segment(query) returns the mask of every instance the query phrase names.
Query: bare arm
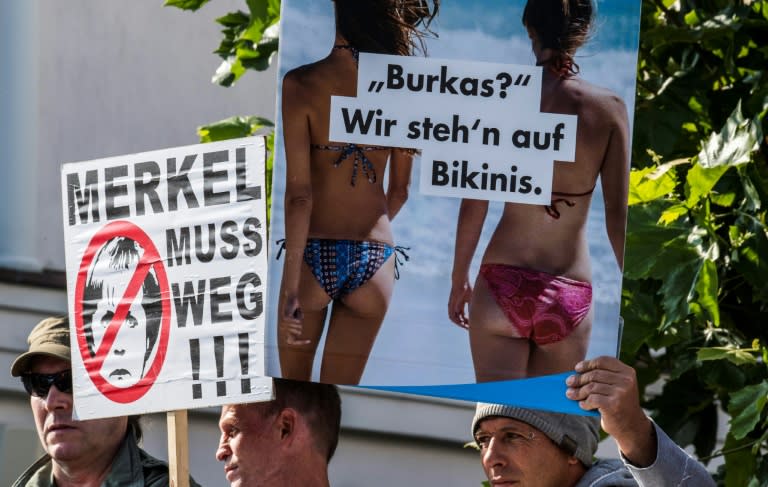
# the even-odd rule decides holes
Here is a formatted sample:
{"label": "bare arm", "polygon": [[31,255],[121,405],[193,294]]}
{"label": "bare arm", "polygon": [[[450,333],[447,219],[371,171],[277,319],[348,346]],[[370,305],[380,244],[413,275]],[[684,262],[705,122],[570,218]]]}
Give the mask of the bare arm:
{"label": "bare arm", "polygon": [[309,118],[300,83],[290,73],[284,77],[282,95],[282,110],[286,166],[285,222],[286,247],[280,299],[280,320],[294,326],[289,336],[289,342],[300,335],[301,310],[299,300],[299,282],[304,250],[308,234],[312,207],[312,194],[310,164],[310,139]]}
{"label": "bare arm", "polygon": [[629,127],[626,108],[623,102],[618,97],[611,99],[610,114],[614,121],[606,151],[600,171],[606,217],[606,230],[619,267],[623,270],[627,210],[629,175]]}
{"label": "bare arm", "polygon": [[692,458],[647,417],[640,406],[636,374],[634,369],[614,357],[604,356],[576,364],[576,374],[567,379],[567,397],[578,401],[583,409],[598,409],[601,415],[603,429],[614,438],[629,470],[640,486],[671,485],[682,487],[714,487],[715,483],[703,464]]}
{"label": "bare arm", "polygon": [[479,240],[488,208],[488,201],[463,199],[460,207],[457,225],[453,267],[452,274],[452,284],[448,306],[449,319],[463,328],[469,328],[469,322],[464,310],[470,299],[472,291],[469,274],[469,268]]}
{"label": "bare arm", "polygon": [[389,181],[387,191],[387,200],[388,216],[390,220],[393,220],[407,200],[411,181],[411,170],[414,155],[410,151],[403,149],[393,149],[391,152],[389,170]]}

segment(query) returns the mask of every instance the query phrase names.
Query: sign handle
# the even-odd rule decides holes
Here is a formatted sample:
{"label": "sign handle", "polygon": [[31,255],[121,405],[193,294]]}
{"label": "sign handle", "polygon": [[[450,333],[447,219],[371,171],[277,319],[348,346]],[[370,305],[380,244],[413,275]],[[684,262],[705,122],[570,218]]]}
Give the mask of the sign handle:
{"label": "sign handle", "polygon": [[189,454],[188,431],[188,423],[187,410],[168,411],[167,416],[168,448],[169,471],[170,487],[189,487]]}

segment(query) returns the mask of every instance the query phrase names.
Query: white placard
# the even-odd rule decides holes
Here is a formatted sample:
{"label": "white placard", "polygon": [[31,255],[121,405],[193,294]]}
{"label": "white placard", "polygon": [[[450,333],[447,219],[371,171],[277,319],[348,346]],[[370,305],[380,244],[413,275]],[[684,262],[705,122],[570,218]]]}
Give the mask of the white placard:
{"label": "white placard", "polygon": [[356,97],[331,97],[330,136],[331,141],[420,149],[422,153],[422,174],[420,189],[423,194],[547,205],[551,198],[551,184],[554,161],[571,162],[575,160],[577,116],[540,112],[542,68],[534,66],[361,53]]}
{"label": "white placard", "polygon": [[265,143],[260,137],[174,148],[62,165],[63,214],[76,417],[84,419],[164,411],[271,399],[271,379],[264,378],[264,306],[267,288],[265,174]]}

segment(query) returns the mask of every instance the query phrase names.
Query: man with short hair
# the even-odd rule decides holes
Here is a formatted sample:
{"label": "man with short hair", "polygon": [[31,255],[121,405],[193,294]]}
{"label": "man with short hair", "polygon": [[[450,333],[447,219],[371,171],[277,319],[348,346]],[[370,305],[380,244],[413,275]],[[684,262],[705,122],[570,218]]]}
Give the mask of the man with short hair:
{"label": "man with short hair", "polygon": [[[152,457],[138,447],[141,431],[136,415],[81,421],[72,420],[73,398],[69,323],[65,316],[44,319],[32,330],[28,338],[29,349],[14,360],[11,370],[12,376],[19,377],[28,393],[36,427],[45,455],[28,468],[14,483],[12,487],[88,487],[111,486],[140,487],[166,487],[169,483],[167,464]],[[191,478],[190,485],[198,486]]]}
{"label": "man with short hair", "polygon": [[222,407],[219,426],[222,433],[216,455],[217,460],[224,462],[224,472],[232,487],[282,486],[328,487],[329,483],[328,476],[328,465],[337,447],[341,413],[341,401],[336,387],[332,385],[294,381],[285,379],[274,379],[273,388],[275,399],[267,402],[230,405]]}
{"label": "man with short hair", "polygon": [[[478,404],[472,426],[472,433],[481,452],[481,460],[486,474],[492,486],[514,485],[518,487],[644,487],[670,485],[681,487],[706,487],[716,485],[705,468],[681,449],[654,423],[645,415],[640,406],[635,371],[614,357],[601,357],[577,363],[576,374],[567,379],[567,397],[580,401],[581,407],[588,410],[598,409],[602,417],[572,415],[494,404]],[[592,461],[598,442],[601,421],[604,430],[615,438],[621,454],[621,459]]]}

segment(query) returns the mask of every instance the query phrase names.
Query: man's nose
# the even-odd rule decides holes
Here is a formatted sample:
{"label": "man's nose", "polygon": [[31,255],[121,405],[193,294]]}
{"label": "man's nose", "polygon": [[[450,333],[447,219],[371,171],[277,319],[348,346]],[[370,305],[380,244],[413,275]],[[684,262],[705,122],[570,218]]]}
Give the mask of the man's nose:
{"label": "man's nose", "polygon": [[56,386],[52,384],[45,399],[46,409],[50,411],[61,409],[70,409],[72,404],[72,394],[61,392]]}
{"label": "man's nose", "polygon": [[219,444],[215,455],[218,462],[219,461],[226,461],[231,455],[231,451],[227,442],[223,438]]}
{"label": "man's nose", "polygon": [[483,453],[483,463],[486,468],[497,467],[503,467],[506,463],[506,458],[502,451],[501,446],[494,436],[489,442]]}

